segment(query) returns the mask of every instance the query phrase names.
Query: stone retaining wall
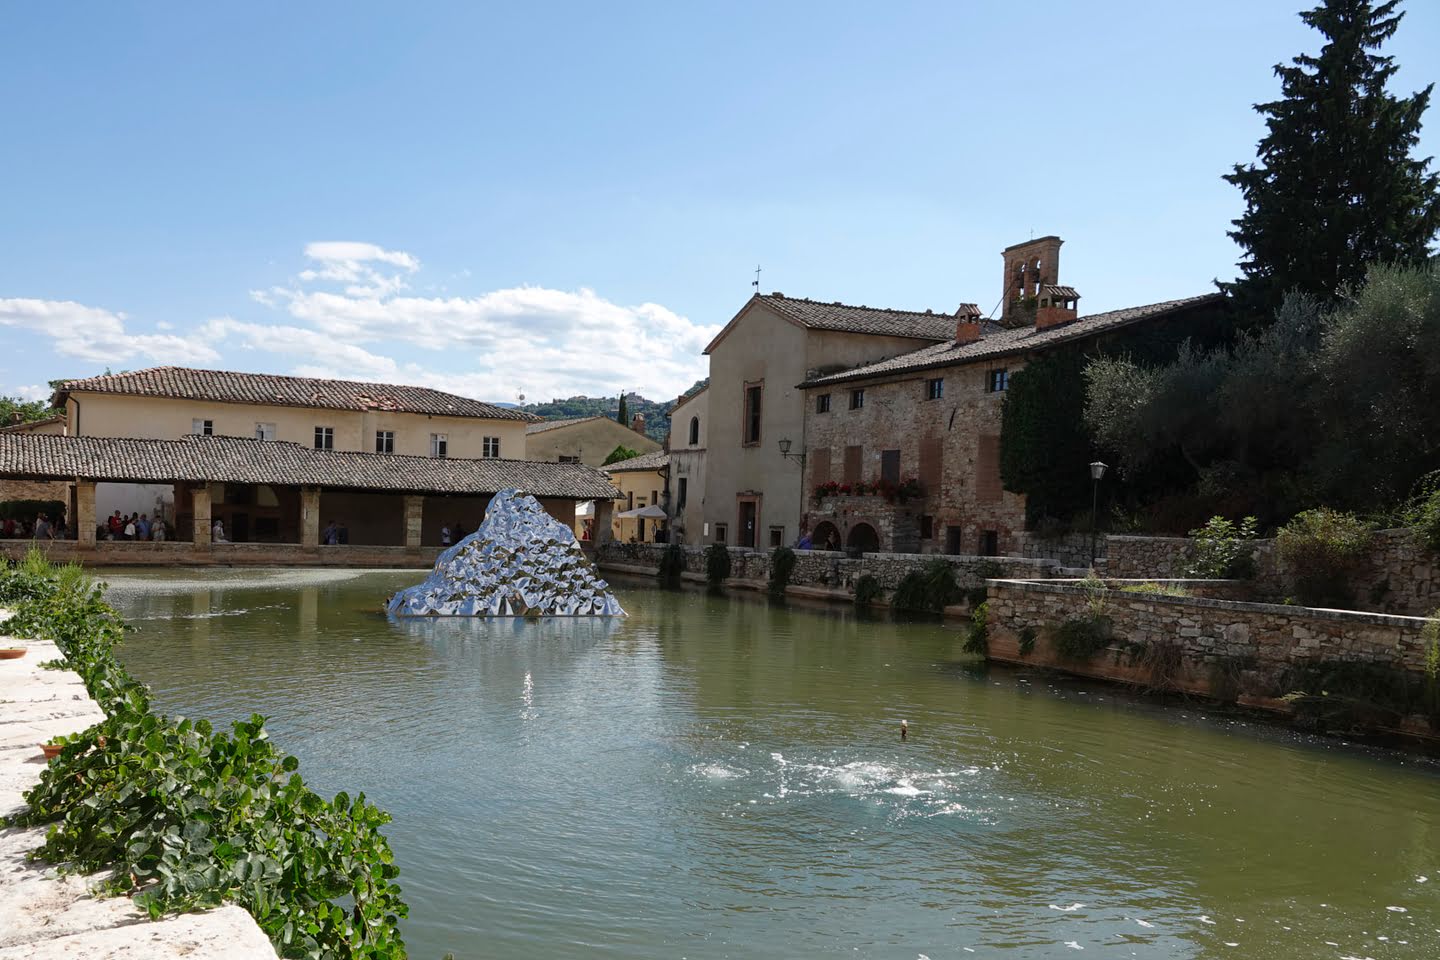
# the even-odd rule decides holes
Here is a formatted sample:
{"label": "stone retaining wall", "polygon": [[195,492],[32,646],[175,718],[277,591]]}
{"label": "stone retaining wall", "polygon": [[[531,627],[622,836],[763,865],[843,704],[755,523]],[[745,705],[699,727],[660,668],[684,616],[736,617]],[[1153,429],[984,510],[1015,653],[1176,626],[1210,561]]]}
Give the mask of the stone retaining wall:
{"label": "stone retaining wall", "polygon": [[[167,917],[154,922],[127,897],[99,897],[92,891],[102,878],[59,874],[55,868],[26,860],[26,855],[43,843],[46,827],[0,829],[0,957],[35,960],[79,960],[122,957],[199,960],[274,960],[277,954],[252,917],[239,906],[227,905],[201,913]],[[103,710],[89,697],[78,674],[67,670],[41,670],[39,663],[60,657],[58,649],[51,643],[0,636],[0,646],[27,648],[24,658],[0,661],[0,815],[13,815],[24,810],[23,792],[37,784],[44,763],[39,745],[57,736],[74,734],[104,719]]]}
{"label": "stone retaining wall", "polygon": [[[1090,534],[1070,533],[1052,537],[1043,537],[1033,532],[1023,532],[1015,535],[1014,540],[1019,556],[1026,558],[1056,560],[1060,565],[1072,568],[1090,567],[1092,546]],[[1096,537],[1094,546],[1097,558],[1105,558],[1107,548],[1107,536]]]}
{"label": "stone retaining wall", "polygon": [[305,547],[298,544],[238,543],[196,545],[187,541],[142,542],[120,541],[100,541],[92,546],[83,546],[75,541],[0,540],[0,556],[14,560],[21,559],[34,546],[55,563],[75,562],[92,566],[300,566],[426,569],[433,566],[441,548],[355,545]]}
{"label": "stone retaining wall", "polygon": [[[1113,625],[1114,644],[1085,661],[1068,660],[1054,647],[1056,627],[1067,620],[1091,615],[1096,596],[1074,583],[995,580],[988,585],[989,656],[996,660],[1053,667],[1067,672],[1230,699],[1241,692],[1259,698],[1277,698],[1292,692],[1286,680],[1295,668],[1349,664],[1386,668],[1419,682],[1425,675],[1425,644],[1420,635],[1426,621],[1421,618],[1203,598],[1127,594],[1112,589],[1100,599],[1101,612]],[[1033,650],[1021,652],[1027,633],[1033,640]],[[1156,656],[1167,649],[1172,657]]]}

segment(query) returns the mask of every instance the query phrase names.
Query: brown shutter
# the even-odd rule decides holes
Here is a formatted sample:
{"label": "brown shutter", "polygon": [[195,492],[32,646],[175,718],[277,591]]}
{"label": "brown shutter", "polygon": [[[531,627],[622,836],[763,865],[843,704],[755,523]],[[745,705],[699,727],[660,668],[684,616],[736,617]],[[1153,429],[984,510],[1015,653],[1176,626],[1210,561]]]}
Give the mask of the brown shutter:
{"label": "brown shutter", "polygon": [[926,496],[935,496],[939,494],[943,479],[943,440],[939,438],[925,438],[920,441],[918,452],[919,456],[918,479]]}
{"label": "brown shutter", "polygon": [[999,470],[1000,439],[998,435],[983,435],[978,438],[975,472],[975,499],[980,502],[997,502],[1001,500],[1002,488]]}
{"label": "brown shutter", "polygon": [[844,473],[843,482],[852,484],[860,481],[863,464],[863,446],[846,446],[844,460]]}
{"label": "brown shutter", "polygon": [[812,485],[817,486],[829,482],[831,478],[831,449],[827,447],[813,449],[810,453],[810,462],[812,466]]}

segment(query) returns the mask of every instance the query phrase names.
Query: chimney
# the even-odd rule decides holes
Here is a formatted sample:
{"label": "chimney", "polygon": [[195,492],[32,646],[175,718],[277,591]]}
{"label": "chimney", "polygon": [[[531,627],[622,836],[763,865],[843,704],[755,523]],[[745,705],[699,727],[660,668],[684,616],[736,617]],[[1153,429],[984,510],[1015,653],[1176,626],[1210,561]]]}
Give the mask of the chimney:
{"label": "chimney", "polygon": [[1079,294],[1074,288],[1051,284],[1042,287],[1036,311],[1035,325],[1037,329],[1047,329],[1067,323],[1077,319]]}
{"label": "chimney", "polygon": [[976,304],[962,303],[957,310],[956,343],[965,344],[977,342],[981,336],[980,312]]}
{"label": "chimney", "polygon": [[636,413],[632,419],[631,428],[633,431],[643,435],[645,434],[646,419],[643,413]]}

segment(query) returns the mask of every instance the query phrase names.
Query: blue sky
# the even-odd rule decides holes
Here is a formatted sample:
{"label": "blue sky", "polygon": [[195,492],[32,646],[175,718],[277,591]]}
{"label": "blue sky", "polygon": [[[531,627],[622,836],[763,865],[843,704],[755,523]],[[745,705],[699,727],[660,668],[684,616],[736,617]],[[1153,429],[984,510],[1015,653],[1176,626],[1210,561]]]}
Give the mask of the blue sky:
{"label": "blue sky", "polygon": [[[758,263],[764,290],[828,300],[950,312],[963,300],[990,308],[1000,298],[1001,247],[1046,232],[1065,237],[1061,280],[1080,289],[1084,313],[1200,293],[1233,274],[1237,252],[1224,233],[1241,202],[1219,175],[1250,157],[1263,126],[1249,105],[1278,95],[1272,65],[1319,43],[1296,17],[1297,1],[1036,3],[478,4],[474,3],[12,4],[0,10],[0,393],[39,396],[47,379],[168,363],[424,383],[495,401],[636,389],[653,398],[673,396],[705,373],[703,344],[747,299]],[[1402,65],[1394,88],[1407,93],[1440,77],[1440,4],[1411,1],[1399,36],[1386,48]],[[1432,109],[1421,155],[1440,153],[1440,114]]]}

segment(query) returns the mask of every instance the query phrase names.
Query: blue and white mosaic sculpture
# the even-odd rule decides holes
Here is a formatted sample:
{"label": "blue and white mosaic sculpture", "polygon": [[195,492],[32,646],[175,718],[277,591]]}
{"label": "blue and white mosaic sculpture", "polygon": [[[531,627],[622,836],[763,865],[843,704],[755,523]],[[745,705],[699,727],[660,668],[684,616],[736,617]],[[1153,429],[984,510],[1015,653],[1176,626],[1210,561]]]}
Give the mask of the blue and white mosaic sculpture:
{"label": "blue and white mosaic sculpture", "polygon": [[570,529],[544,511],[534,498],[512,488],[496,494],[479,529],[439,555],[433,572],[420,584],[397,592],[388,603],[388,614],[398,617],[439,616],[481,617],[590,616],[626,616],[624,611],[584,554]]}

